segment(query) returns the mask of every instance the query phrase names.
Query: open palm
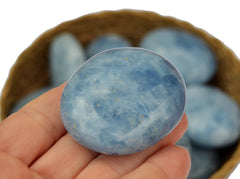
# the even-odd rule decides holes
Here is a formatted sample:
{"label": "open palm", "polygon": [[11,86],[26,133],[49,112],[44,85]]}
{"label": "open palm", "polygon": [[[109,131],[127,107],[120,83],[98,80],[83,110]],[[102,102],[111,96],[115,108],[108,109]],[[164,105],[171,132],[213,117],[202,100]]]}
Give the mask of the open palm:
{"label": "open palm", "polygon": [[143,178],[178,179],[183,179],[187,177],[190,167],[190,158],[188,152],[184,148],[174,145],[179,138],[183,135],[187,127],[187,119],[185,114],[177,127],[169,135],[159,142],[146,150],[135,154],[120,156],[112,156],[97,153],[86,148],[75,142],[71,136],[66,132],[61,121],[60,112],[60,99],[64,85],[61,85],[60,87],[53,89],[26,105],[16,113],[13,114],[0,123],[0,178],[22,178],[26,179],[45,178],[54,178],[63,179],[74,178],[93,179],[98,178],[102,179],[123,178],[129,179],[135,178],[139,179]]}

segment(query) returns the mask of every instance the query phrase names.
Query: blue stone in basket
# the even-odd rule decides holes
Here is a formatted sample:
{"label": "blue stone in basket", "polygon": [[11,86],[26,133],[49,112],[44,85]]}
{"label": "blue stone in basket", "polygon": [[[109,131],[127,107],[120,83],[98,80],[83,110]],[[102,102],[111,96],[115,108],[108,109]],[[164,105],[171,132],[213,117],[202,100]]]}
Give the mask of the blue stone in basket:
{"label": "blue stone in basket", "polygon": [[89,60],[77,70],[69,80],[64,89],[61,100],[61,113],[63,124],[72,137],[82,145],[92,150],[102,153],[116,155],[131,154],[145,149],[156,143],[172,131],[179,122],[183,114],[185,103],[185,85],[183,79],[174,66],[157,54],[148,50],[130,47],[128,48],[121,48],[108,50],[98,54]]}
{"label": "blue stone in basket", "polygon": [[189,86],[187,92],[187,97],[186,112],[188,116],[189,124],[188,128],[187,133],[191,140],[195,143],[202,146],[215,148],[224,147],[232,144],[238,140],[240,133],[240,112],[238,104],[227,94],[218,88],[214,87],[199,85],[195,85],[193,86]]}
{"label": "blue stone in basket", "polygon": [[58,35],[53,39],[50,45],[49,53],[50,71],[50,75],[51,81],[53,86],[57,86],[67,81],[68,79],[71,75],[86,59],[85,52],[81,44],[80,43],[72,34],[66,32]]}
{"label": "blue stone in basket", "polygon": [[188,179],[207,179],[219,168],[220,162],[218,154],[216,150],[199,148],[194,146],[192,147],[191,158],[191,169],[189,174]]}
{"label": "blue stone in basket", "polygon": [[184,134],[179,140],[176,144],[177,145],[181,146],[187,149],[190,154],[191,154],[192,146],[189,138],[187,134]]}
{"label": "blue stone in basket", "polygon": [[199,37],[189,32],[180,29],[174,28],[159,28],[161,29],[156,29],[147,33],[139,45],[144,48],[150,49],[155,51],[161,55],[166,58],[174,64],[182,74],[187,85],[191,84],[202,83],[209,81],[215,73],[217,64],[214,56],[211,50],[203,40]]}
{"label": "blue stone in basket", "polygon": [[118,34],[108,33],[110,34],[105,34],[101,36],[98,37],[91,42],[86,49],[86,53],[88,58],[89,58],[98,53],[108,49],[120,47],[129,47],[131,46],[129,41],[125,38],[122,36]]}

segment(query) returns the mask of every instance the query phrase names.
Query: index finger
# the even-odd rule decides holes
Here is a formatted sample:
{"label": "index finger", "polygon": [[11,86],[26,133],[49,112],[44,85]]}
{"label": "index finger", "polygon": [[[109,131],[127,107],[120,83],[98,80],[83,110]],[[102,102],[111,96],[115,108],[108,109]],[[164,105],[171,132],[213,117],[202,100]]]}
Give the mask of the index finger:
{"label": "index finger", "polygon": [[29,165],[40,156],[50,148],[59,138],[65,134],[65,129],[61,121],[60,112],[60,100],[63,89],[65,85],[61,85],[61,86],[51,90],[29,103],[17,112],[13,114],[6,119],[0,123],[0,150],[9,154],[17,158],[23,162],[27,165]]}

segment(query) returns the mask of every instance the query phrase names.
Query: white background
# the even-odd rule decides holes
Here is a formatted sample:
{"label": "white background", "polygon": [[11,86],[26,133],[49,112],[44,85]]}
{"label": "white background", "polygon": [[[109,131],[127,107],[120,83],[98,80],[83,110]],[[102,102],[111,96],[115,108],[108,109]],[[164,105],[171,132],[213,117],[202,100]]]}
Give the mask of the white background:
{"label": "white background", "polygon": [[[191,23],[196,26],[205,30],[220,40],[233,50],[238,57],[240,57],[240,47],[239,43],[240,39],[240,15],[239,4],[237,0],[206,0],[196,1],[178,0],[174,1],[172,0],[156,1],[150,0],[144,1],[119,0],[115,1],[99,0],[87,0],[81,1],[67,0],[63,1],[59,0],[44,0],[38,1],[16,0],[0,1],[0,93],[7,78],[10,69],[20,53],[32,43],[40,34],[64,21],[71,20],[83,15],[99,11],[106,10],[130,9],[134,9],[154,11],[162,15],[173,16]],[[231,176],[230,179],[240,179],[240,165]]]}

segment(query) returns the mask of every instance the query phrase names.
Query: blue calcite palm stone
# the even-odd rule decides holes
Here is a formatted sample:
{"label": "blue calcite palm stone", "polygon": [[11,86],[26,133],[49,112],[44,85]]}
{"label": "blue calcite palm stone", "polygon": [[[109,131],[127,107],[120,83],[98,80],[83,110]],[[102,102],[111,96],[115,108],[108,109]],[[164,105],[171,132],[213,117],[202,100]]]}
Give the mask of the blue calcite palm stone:
{"label": "blue calcite palm stone", "polygon": [[190,154],[191,154],[192,146],[189,138],[187,134],[186,134],[182,136],[176,144],[177,145],[178,145],[187,149]]}
{"label": "blue calcite palm stone", "polygon": [[218,154],[216,150],[206,149],[202,148],[198,148],[193,146],[192,148],[191,157],[191,169],[189,174],[188,179],[209,179],[210,176],[219,168],[220,164],[220,160]]}
{"label": "blue calcite palm stone", "polygon": [[190,138],[192,142],[201,146],[209,147],[214,148],[224,147],[230,145],[239,139],[240,131],[240,113],[238,104],[227,94],[222,91],[218,88],[210,86],[198,85],[188,86],[187,94],[186,112],[188,116],[189,124],[188,128],[187,133]]}
{"label": "blue calcite palm stone", "polygon": [[131,45],[129,41],[124,37],[118,34],[110,33],[109,34],[105,34],[100,36],[95,39],[87,46],[86,51],[87,57],[89,58],[98,53],[108,49],[120,47],[130,47]]}
{"label": "blue calcite palm stone", "polygon": [[140,46],[144,48],[150,49],[155,51],[161,55],[166,58],[174,64],[182,74],[187,85],[191,84],[204,83],[210,80],[215,73],[217,65],[215,58],[211,50],[204,41],[197,36],[191,33],[181,29],[176,28],[172,28],[158,28],[147,33],[144,37],[140,43]]}
{"label": "blue calcite palm stone", "polygon": [[139,48],[129,47],[127,48],[118,48],[105,51],[96,55],[90,59],[75,72],[69,80],[64,88],[61,100],[61,114],[63,123],[66,129],[75,140],[82,145],[94,151],[107,154],[116,155],[121,155],[134,153],[145,149],[153,145],[172,131],[180,121],[185,107],[185,85],[181,76],[172,64],[154,52]]}
{"label": "blue calcite palm stone", "polygon": [[187,149],[191,157],[191,169],[189,174],[188,179],[207,179],[218,169],[220,162],[219,155],[217,151],[213,149],[208,149],[197,146],[192,144],[187,134],[186,134],[175,144],[181,146]]}
{"label": "blue calcite palm stone", "polygon": [[52,41],[50,45],[49,54],[49,59],[50,73],[51,81],[53,86],[57,86],[67,81],[71,75],[86,59],[85,51],[84,50],[80,42],[71,34],[67,32],[66,32],[56,35],[55,37]]}

